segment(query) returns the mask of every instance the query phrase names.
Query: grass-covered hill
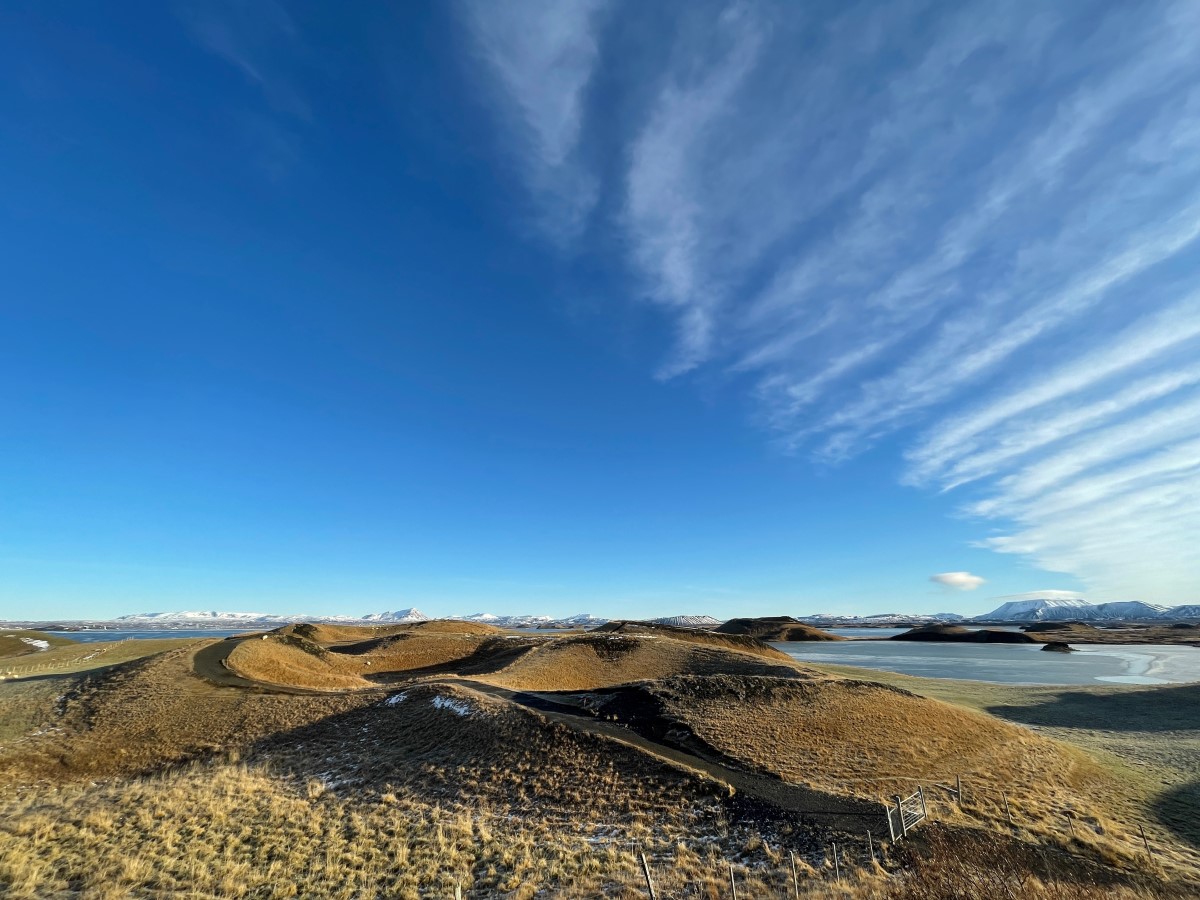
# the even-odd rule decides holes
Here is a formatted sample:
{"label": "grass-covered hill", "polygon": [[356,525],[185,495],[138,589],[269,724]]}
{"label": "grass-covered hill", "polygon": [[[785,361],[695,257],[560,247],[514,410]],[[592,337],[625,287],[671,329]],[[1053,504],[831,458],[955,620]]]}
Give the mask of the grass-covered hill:
{"label": "grass-covered hill", "polygon": [[719,633],[733,635],[745,635],[764,641],[788,642],[793,641],[836,641],[844,638],[803,623],[789,616],[742,618],[731,619],[715,629]]}
{"label": "grass-covered hill", "polygon": [[[562,636],[509,633],[469,623],[352,627],[301,625],[226,640],[164,641],[137,658],[131,642],[95,647],[92,662],[59,649],[63,670],[0,682],[0,895],[16,897],[316,897],[471,896],[641,896],[640,852],[646,853],[662,896],[724,896],[732,863],[742,897],[794,894],[790,854],[795,853],[803,897],[828,897],[831,840],[856,849],[866,831],[884,834],[881,801],[924,784],[933,818],[908,847],[883,847],[882,868],[849,850],[841,896],[865,899],[932,897],[939,878],[975,897],[1151,897],[1145,868],[1131,843],[1128,783],[1082,750],[991,716],[892,687],[804,667],[751,636],[629,624]],[[1183,847],[1152,827],[1160,881],[1183,886],[1198,875]],[[959,774],[969,799],[961,809],[940,789]],[[986,894],[975,882],[981,872],[1011,894]],[[1010,827],[1003,811],[1004,792],[1019,815]]]}
{"label": "grass-covered hill", "polygon": [[46,632],[23,630],[8,630],[0,629],[0,660],[40,653],[55,648],[76,645],[76,642],[57,634]]}

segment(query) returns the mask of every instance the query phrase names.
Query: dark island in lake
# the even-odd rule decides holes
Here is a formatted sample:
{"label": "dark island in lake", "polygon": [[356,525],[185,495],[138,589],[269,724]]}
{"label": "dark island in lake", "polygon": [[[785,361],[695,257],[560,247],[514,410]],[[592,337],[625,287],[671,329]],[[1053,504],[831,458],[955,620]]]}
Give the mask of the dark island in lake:
{"label": "dark island in lake", "polygon": [[1072,653],[1077,651],[1065,642],[1053,640],[1045,643],[1042,648],[1043,651],[1066,653]]}
{"label": "dark island in lake", "polygon": [[992,629],[970,629],[957,625],[932,624],[914,628],[901,634],[893,636],[888,640],[906,641],[1023,644],[1034,644],[1042,642],[1025,633]]}
{"label": "dark island in lake", "polygon": [[773,617],[745,618],[731,619],[715,629],[717,633],[733,635],[744,635],[753,637],[763,641],[787,642],[792,641],[838,641],[844,638],[803,623],[789,616],[775,616]]}

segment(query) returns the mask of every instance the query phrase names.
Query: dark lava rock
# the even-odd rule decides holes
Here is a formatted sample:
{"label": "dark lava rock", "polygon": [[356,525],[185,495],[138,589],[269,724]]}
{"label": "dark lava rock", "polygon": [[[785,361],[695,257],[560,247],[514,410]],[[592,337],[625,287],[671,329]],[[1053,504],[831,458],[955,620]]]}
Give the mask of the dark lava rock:
{"label": "dark lava rock", "polygon": [[1051,652],[1070,653],[1076,651],[1065,642],[1059,641],[1048,641],[1042,648],[1043,651]]}

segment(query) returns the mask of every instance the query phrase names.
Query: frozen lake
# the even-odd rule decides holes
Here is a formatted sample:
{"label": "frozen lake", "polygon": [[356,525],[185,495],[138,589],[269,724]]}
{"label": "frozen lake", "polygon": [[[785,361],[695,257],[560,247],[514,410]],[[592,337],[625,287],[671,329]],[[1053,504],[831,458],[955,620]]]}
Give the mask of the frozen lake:
{"label": "frozen lake", "polygon": [[[1161,684],[1200,682],[1200,648],[1174,645],[1128,645],[1072,644],[1078,653],[1043,652],[1040,645],[967,644],[885,641],[849,641],[841,642],[780,642],[772,645],[801,662],[856,666],[924,677],[1038,685]],[[885,636],[886,629],[869,629],[881,636]],[[843,634],[851,629],[833,629]]]}
{"label": "frozen lake", "polygon": [[242,628],[238,629],[167,629],[145,630],[106,630],[49,632],[77,642],[93,642],[116,641],[131,639],[198,638],[222,638],[246,632],[253,629]]}

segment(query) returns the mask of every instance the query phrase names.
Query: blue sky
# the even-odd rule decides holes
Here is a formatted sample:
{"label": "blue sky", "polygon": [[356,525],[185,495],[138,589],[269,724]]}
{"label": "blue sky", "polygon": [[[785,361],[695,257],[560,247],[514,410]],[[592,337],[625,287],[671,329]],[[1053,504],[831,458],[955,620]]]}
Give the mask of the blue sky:
{"label": "blue sky", "polygon": [[0,618],[73,617],[191,608],[354,614],[416,605],[432,615],[481,611],[646,615],[988,610],[1004,595],[1060,589],[1098,600],[1196,601],[1200,564],[1200,8],[1193,3],[552,3],[334,4],[8,2],[0,11],[0,219],[4,283],[1,295]]}

